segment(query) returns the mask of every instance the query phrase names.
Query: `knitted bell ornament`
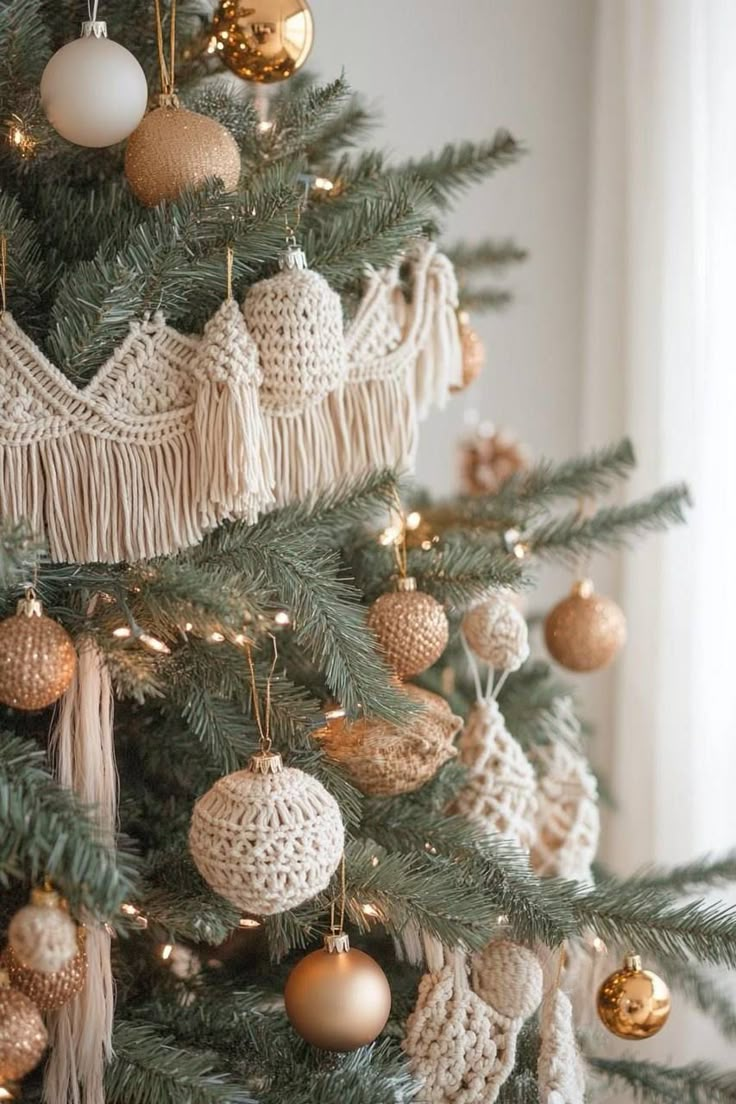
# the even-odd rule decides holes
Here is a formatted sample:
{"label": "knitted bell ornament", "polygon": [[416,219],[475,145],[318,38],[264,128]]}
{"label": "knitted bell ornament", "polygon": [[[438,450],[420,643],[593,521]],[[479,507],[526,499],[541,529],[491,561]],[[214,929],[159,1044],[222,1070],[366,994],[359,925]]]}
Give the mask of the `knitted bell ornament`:
{"label": "knitted bell ornament", "polygon": [[292,237],[279,261],[281,272],[256,284],[248,291],[243,307],[247,326],[258,348],[262,376],[261,397],[273,461],[275,498],[278,505],[302,498],[337,481],[345,474],[340,463],[346,447],[334,422],[328,398],[341,383],[347,370],[341,300],[321,275],[308,269],[305,255]]}

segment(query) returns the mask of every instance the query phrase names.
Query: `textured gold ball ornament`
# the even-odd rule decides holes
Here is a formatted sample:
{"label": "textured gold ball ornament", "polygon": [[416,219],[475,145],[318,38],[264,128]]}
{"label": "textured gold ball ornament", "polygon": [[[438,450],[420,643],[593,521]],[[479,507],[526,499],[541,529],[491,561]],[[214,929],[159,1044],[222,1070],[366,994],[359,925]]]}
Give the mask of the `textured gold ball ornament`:
{"label": "textured gold ball ornament", "polygon": [[33,1070],[39,1062],[47,1045],[47,1032],[37,1008],[26,995],[9,987],[8,975],[0,970],[0,1082],[11,1082],[20,1080]]}
{"label": "textured gold ball ornament", "polygon": [[223,0],[214,16],[212,46],[227,67],[241,78],[259,83],[271,83],[288,79],[303,66],[312,48],[314,33],[313,16],[306,0]]}
{"label": "textured gold ball ornament", "polygon": [[324,947],[306,956],[291,970],[284,993],[287,1016],[297,1033],[310,1044],[321,1049],[340,1052],[351,1051],[374,1041],[386,1025],[391,1009],[391,993],[388,981],[382,969],[368,954],[350,947],[348,936],[342,932],[325,936]]}
{"label": "textured gold ball ornament", "polygon": [[455,756],[454,738],[463,726],[462,719],[452,713],[446,701],[438,695],[412,685],[405,685],[401,692],[422,710],[397,724],[377,717],[364,717],[352,722],[342,715],[328,720],[327,727],[316,734],[329,757],[342,765],[350,778],[363,793],[373,796],[386,796],[412,792],[430,780],[443,764]]}
{"label": "textured gold ball ornament", "polygon": [[592,582],[587,578],[574,584],[570,595],[555,606],[547,616],[544,627],[546,644],[551,656],[562,666],[572,671],[587,672],[602,669],[612,662],[626,640],[626,621],[622,610],[610,599],[596,594]]}
{"label": "textured gold ball ornament", "polygon": [[284,768],[279,755],[262,752],[252,756],[248,769],[224,776],[195,803],[189,833],[189,849],[200,873],[213,890],[248,914],[271,915],[293,908],[324,891],[340,862],[344,848],[344,828],[337,802],[319,781],[311,775],[295,768]]}
{"label": "textured gold ball ornament", "polygon": [[77,657],[72,638],[60,624],[44,615],[41,603],[30,588],[18,604],[16,615],[0,622],[0,702],[17,709],[38,710],[47,707],[59,699],[69,687],[76,669]]}
{"label": "textured gold ball ornament", "polygon": [[642,969],[641,957],[633,954],[626,957],[623,968],[610,975],[602,984],[597,995],[597,1008],[600,1019],[608,1030],[619,1038],[636,1041],[651,1038],[663,1028],[670,1014],[671,1000],[669,988],[663,980],[653,972]]}
{"label": "textured gold ball ornament", "polygon": [[51,974],[65,968],[77,953],[77,927],[64,907],[61,898],[52,888],[37,887],[32,891],[30,903],[18,911],[11,920],[8,930],[8,943],[17,961],[26,968],[46,974]]}
{"label": "textured gold ball ornament", "polygon": [[468,312],[461,310],[457,313],[462,357],[462,384],[451,387],[453,393],[461,392],[471,385],[480,376],[485,363],[485,348],[482,340],[471,324]]}
{"label": "textured gold ball ornament", "polygon": [[85,927],[80,927],[77,934],[75,954],[64,967],[53,973],[43,973],[37,970],[27,968],[21,964],[12,948],[8,945],[0,958],[0,967],[7,971],[11,986],[28,997],[41,1012],[56,1011],[68,1003],[84,989],[87,975],[86,932]]}
{"label": "textured gold ball ornament", "polygon": [[380,596],[368,609],[367,624],[374,634],[386,661],[400,680],[420,674],[437,661],[447,646],[449,634],[448,620],[442,605],[431,596],[417,590],[416,580],[410,576],[398,579],[397,590]]}
{"label": "textured gold ball ornament", "polygon": [[125,159],[125,171],[130,187],[138,199],[147,206],[155,206],[164,200],[175,201],[185,189],[198,187],[211,178],[219,178],[227,192],[234,191],[238,185],[241,169],[240,152],[232,134],[214,119],[181,107],[175,94],[164,94],[159,97],[159,105],[147,114],[128,140]]}

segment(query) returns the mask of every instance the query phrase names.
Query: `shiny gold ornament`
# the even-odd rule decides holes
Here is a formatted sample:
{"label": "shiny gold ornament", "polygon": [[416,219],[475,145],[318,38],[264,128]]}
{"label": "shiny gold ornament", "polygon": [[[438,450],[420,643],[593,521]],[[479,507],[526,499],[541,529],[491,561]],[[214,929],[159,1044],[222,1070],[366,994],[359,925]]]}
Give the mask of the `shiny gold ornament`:
{"label": "shiny gold ornament", "polygon": [[622,610],[610,599],[596,594],[592,583],[588,578],[574,584],[570,595],[555,606],[547,616],[544,627],[546,644],[551,656],[562,666],[572,671],[587,672],[602,669],[612,662],[626,640],[626,621]]}
{"label": "shiny gold ornament", "polygon": [[86,930],[83,926],[77,929],[76,952],[70,961],[62,968],[55,972],[45,973],[23,966],[9,945],[0,957],[0,968],[6,971],[12,987],[27,996],[41,1012],[56,1011],[65,1005],[84,989],[87,973]]}
{"label": "shiny gold ornament", "polygon": [[623,968],[610,975],[602,984],[597,995],[597,1008],[600,1019],[608,1030],[620,1038],[630,1040],[648,1039],[658,1033],[666,1024],[671,1008],[671,1000],[669,988],[659,976],[650,971],[642,969],[641,957],[632,954],[626,957]]}
{"label": "shiny gold ornament", "polygon": [[27,1075],[39,1063],[47,1044],[47,1033],[37,1008],[27,996],[9,987],[7,974],[0,971],[0,1083],[18,1081]]}
{"label": "shiny gold ornament", "polygon": [[216,53],[230,70],[242,78],[259,83],[272,83],[288,79],[303,66],[312,48],[314,33],[313,16],[306,0],[223,0],[214,17],[210,52]]}
{"label": "shiny gold ornament", "polygon": [[147,206],[155,206],[165,200],[176,201],[185,189],[196,188],[211,178],[220,178],[227,193],[237,189],[241,169],[240,152],[232,134],[214,119],[181,107],[175,94],[159,96],[159,106],[149,112],[128,140],[125,159],[125,171],[130,187],[138,199]]}
{"label": "shiny gold ornament", "polygon": [[17,709],[38,710],[47,707],[59,699],[69,687],[76,669],[77,657],[72,639],[62,626],[43,614],[42,605],[30,588],[18,605],[16,615],[0,622],[0,702]]}
{"label": "shiny gold ornament", "polygon": [[471,324],[469,315],[465,310],[460,310],[457,315],[462,354],[462,384],[451,387],[453,393],[462,392],[468,387],[481,375],[485,362],[485,348],[483,342]]}
{"label": "shiny gold ornament", "polygon": [[374,634],[386,661],[400,680],[419,674],[436,662],[445,650],[449,635],[448,620],[442,605],[429,595],[416,590],[416,580],[411,577],[399,578],[397,591],[381,595],[368,609],[367,624]]}
{"label": "shiny gold ornament", "polygon": [[341,933],[325,936],[324,948],[313,952],[301,960],[290,973],[284,993],[287,1016],[297,1033],[311,1045],[329,1051],[351,1051],[374,1041],[386,1025],[391,1009],[391,993],[388,981],[382,969],[370,956],[357,949],[351,949],[347,934]]}
{"label": "shiny gold ornament", "polygon": [[30,903],[18,911],[11,920],[8,931],[8,943],[17,961],[28,969],[46,974],[52,974],[64,968],[77,953],[77,927],[67,912],[59,895],[52,888],[38,887],[32,891]]}
{"label": "shiny gold ornament", "polygon": [[375,717],[364,717],[351,722],[345,716],[329,717],[327,727],[316,734],[329,757],[343,766],[350,779],[363,793],[374,796],[386,796],[412,792],[430,780],[443,764],[455,756],[454,738],[463,726],[462,718],[453,715],[446,701],[437,695],[415,686],[409,685],[402,688],[402,693],[422,710],[398,723]]}

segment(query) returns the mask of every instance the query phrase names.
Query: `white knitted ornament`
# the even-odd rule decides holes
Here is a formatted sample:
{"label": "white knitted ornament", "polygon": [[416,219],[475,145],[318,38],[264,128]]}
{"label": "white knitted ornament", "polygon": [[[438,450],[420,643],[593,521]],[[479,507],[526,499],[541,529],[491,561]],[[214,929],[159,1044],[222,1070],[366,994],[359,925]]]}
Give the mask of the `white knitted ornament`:
{"label": "white knitted ornament", "polygon": [[473,991],[502,1016],[523,1022],[536,1011],[542,999],[544,982],[543,969],[536,954],[524,946],[505,939],[491,941],[482,951],[475,954],[470,962]]}
{"label": "white knitted ornament", "polygon": [[571,1002],[562,990],[556,988],[545,998],[540,1018],[541,1047],[538,1062],[539,1104],[585,1104],[585,1079],[583,1063],[576,1042]]}
{"label": "white knitted ornament", "polygon": [[206,325],[195,368],[197,382],[195,417],[200,473],[200,490],[204,509],[203,524],[213,526],[225,517],[242,517],[251,524],[262,510],[273,502],[273,474],[266,430],[258,392],[261,376],[258,364],[258,350],[246,327],[242,314],[235,300],[228,297]]}
{"label": "white knitted ornament", "polygon": [[512,672],[517,670],[529,657],[528,631],[525,619],[511,600],[503,595],[497,593],[472,608],[464,616],[462,626],[464,636],[469,646],[476,655],[495,669]]}
{"label": "white knitted ornament", "polygon": [[21,909],[13,916],[8,929],[8,942],[21,965],[44,974],[55,973],[63,969],[77,953],[77,929],[69,914],[63,909],[58,894],[51,890],[39,889],[32,891],[31,903]]}
{"label": "white knitted ornament", "polygon": [[[537,747],[533,753],[539,776],[537,795],[537,835],[531,854],[531,864],[538,875],[585,881],[591,881],[591,867],[597,851],[600,829],[600,817],[597,799],[597,783],[584,757],[561,740],[554,743]],[[559,708],[571,708],[569,701],[562,701]]]}
{"label": "white knitted ornament", "polygon": [[520,746],[508,730],[497,703],[492,700],[478,702],[473,706],[458,744],[461,760],[468,768],[468,776],[453,805],[453,810],[483,824],[528,850],[533,844],[536,834],[536,780],[534,771]]}
{"label": "white knitted ornament", "polygon": [[291,909],[324,891],[340,861],[344,847],[344,827],[336,801],[316,778],[296,768],[283,768],[279,756],[260,753],[252,758],[248,768],[223,777],[195,803],[189,834],[190,851],[200,873],[213,890],[243,910],[259,915],[270,915]]}
{"label": "white knitted ornament", "polygon": [[261,402],[268,428],[274,468],[275,494],[278,505],[303,497],[335,482],[344,474],[340,463],[346,444],[339,438],[340,428],[333,423],[328,397],[344,380],[347,369],[341,300],[321,275],[307,269],[305,255],[292,241],[280,259],[281,272],[256,284],[248,291],[243,307],[248,328],[258,348],[262,373]]}

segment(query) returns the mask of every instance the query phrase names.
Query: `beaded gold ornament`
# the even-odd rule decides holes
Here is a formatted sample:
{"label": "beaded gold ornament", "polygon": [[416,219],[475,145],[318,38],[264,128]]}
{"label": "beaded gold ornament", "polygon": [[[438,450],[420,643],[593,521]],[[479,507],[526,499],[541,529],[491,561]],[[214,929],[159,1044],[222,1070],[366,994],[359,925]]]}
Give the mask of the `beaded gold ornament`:
{"label": "beaded gold ornament", "polygon": [[31,711],[45,708],[58,700],[70,687],[77,665],[77,654],[71,637],[59,623],[44,615],[42,605],[33,588],[28,587],[24,597],[18,603],[16,614],[0,622],[0,702],[13,708]]}

